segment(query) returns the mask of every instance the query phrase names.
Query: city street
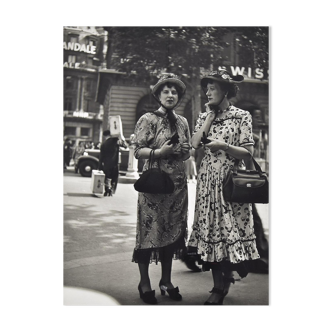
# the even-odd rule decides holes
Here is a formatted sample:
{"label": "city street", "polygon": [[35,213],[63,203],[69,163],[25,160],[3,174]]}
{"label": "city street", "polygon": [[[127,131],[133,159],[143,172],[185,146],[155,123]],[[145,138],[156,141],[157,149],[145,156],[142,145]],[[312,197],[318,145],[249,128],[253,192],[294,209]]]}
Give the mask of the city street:
{"label": "city street", "polygon": [[[139,280],[139,274],[137,264],[131,262],[132,253],[135,243],[136,212],[137,194],[131,183],[122,183],[120,178],[116,194],[112,197],[95,196],[90,191],[91,178],[84,178],[70,169],[63,174],[64,197],[64,305],[146,305],[139,297],[137,287]],[[193,273],[180,261],[174,261],[172,279],[174,285],[178,286],[184,299],[180,302],[173,301],[167,296],[162,297],[158,288],[160,277],[160,264],[150,266],[150,272],[152,288],[156,290],[156,295],[159,305],[202,305],[207,298],[212,287],[212,279],[211,272]],[[269,305],[269,275],[250,273],[247,277],[231,286],[229,294],[225,299],[224,305]],[[192,222],[194,208],[195,184],[189,183],[189,222]],[[266,233],[268,233],[268,213],[267,206],[260,206],[258,210],[262,218]]]}

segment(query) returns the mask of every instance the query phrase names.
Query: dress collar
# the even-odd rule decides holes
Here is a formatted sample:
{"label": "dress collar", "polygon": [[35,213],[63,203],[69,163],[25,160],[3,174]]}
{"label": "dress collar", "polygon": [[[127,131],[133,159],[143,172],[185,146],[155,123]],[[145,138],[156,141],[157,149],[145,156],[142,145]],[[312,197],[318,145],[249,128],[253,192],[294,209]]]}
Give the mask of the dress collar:
{"label": "dress collar", "polygon": [[233,103],[229,103],[229,105],[224,111],[220,111],[220,113],[225,113],[230,110],[233,105],[231,104]]}

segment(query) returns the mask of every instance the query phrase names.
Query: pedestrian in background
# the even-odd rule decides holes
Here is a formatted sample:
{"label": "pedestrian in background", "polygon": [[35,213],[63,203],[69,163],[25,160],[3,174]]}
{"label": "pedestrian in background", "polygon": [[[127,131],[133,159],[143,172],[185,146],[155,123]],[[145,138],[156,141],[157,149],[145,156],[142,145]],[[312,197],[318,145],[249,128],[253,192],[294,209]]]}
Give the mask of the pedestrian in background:
{"label": "pedestrian in background", "polygon": [[[180,258],[185,250],[185,241],[187,230],[188,194],[184,160],[189,158],[190,142],[190,134],[187,120],[183,117],[176,114],[174,110],[183,97],[186,89],[185,85],[175,74],[164,74],[152,89],[152,93],[161,106],[158,110],[144,114],[137,122],[134,133],[135,157],[139,159],[148,159],[152,150],[154,151],[154,163],[159,162],[161,170],[167,173],[174,183],[175,189],[172,194],[154,194],[138,193],[138,202],[136,245],[133,254],[133,262],[138,263],[140,278],[138,288],[140,296],[145,303],[157,304],[155,292],[151,287],[149,272],[149,264],[161,262],[161,277],[159,285],[162,296],[167,292],[171,299],[178,301],[182,299],[179,288],[174,286],[171,280],[172,260]],[[169,145],[171,137],[177,133],[179,137],[179,143]],[[148,160],[144,163],[143,172],[148,168]]]}
{"label": "pedestrian in background", "polygon": [[117,137],[111,137],[110,130],[105,130],[103,133],[105,140],[101,145],[100,152],[98,169],[104,171],[105,175],[105,189],[104,196],[112,196],[116,191],[118,181],[119,171],[118,162],[119,164],[119,147],[121,146],[126,148],[127,144],[124,140]]}
{"label": "pedestrian in background", "polygon": [[83,141],[80,141],[78,145],[75,149],[73,155],[74,164],[77,165],[78,159],[79,157],[83,155],[85,150],[84,143]]}
{"label": "pedestrian in background", "polygon": [[223,186],[223,181],[229,171],[234,165],[236,159],[244,160],[249,166],[253,150],[254,142],[252,132],[251,116],[249,112],[234,107],[229,100],[237,95],[238,85],[243,79],[242,75],[232,76],[227,71],[221,70],[216,72],[212,72],[201,80],[201,84],[206,93],[208,100],[205,112],[200,114],[195,127],[192,142],[194,148],[199,149],[204,132],[210,141],[204,143],[204,155],[198,173],[195,212],[193,227],[188,246],[188,251],[200,255],[203,262],[203,270],[212,270],[213,284],[210,296],[204,304],[209,305],[223,304],[224,297],[228,294],[230,284],[234,282],[233,271],[237,271],[241,277],[245,277],[248,271],[244,262],[259,258],[255,240],[252,205],[247,203],[236,203],[225,201],[222,190]]}
{"label": "pedestrian in background", "polygon": [[64,171],[70,164],[71,156],[72,152],[71,149],[72,143],[70,139],[68,138],[66,138],[64,144]]}
{"label": "pedestrian in background", "polygon": [[[188,268],[194,272],[202,272],[201,267],[197,266],[202,264],[202,259],[201,261],[200,255],[194,252],[189,252],[187,251],[182,260]],[[200,167],[201,162],[204,156],[204,150],[203,146],[202,146],[197,149],[194,149],[190,152],[193,153],[196,169],[196,177],[197,179],[197,174]],[[190,224],[191,220],[189,220],[188,223],[188,229],[192,229],[192,224]]]}
{"label": "pedestrian in background", "polygon": [[190,151],[190,156],[185,162],[186,171],[188,183],[190,182],[195,183],[196,183],[196,179],[197,175],[195,157],[194,155],[196,150],[192,149]]}

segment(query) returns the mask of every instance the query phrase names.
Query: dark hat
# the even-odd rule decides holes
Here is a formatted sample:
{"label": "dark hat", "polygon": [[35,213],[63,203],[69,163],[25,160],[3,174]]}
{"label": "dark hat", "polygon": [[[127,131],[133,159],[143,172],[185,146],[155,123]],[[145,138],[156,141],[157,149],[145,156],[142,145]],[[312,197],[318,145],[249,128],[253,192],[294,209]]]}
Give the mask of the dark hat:
{"label": "dark hat", "polygon": [[216,71],[213,71],[208,74],[201,79],[201,85],[202,87],[206,87],[208,83],[209,80],[213,80],[219,82],[228,84],[241,83],[244,79],[243,75],[238,75],[234,76],[225,70],[220,70]]}
{"label": "dark hat", "polygon": [[178,86],[183,94],[185,93],[186,87],[184,83],[179,79],[177,75],[170,73],[164,73],[160,78],[156,84],[152,89],[152,94],[156,97],[157,97],[155,94],[159,87],[164,84],[169,83],[171,83]]}
{"label": "dark hat", "polygon": [[106,130],[103,132],[103,136],[109,136],[110,134],[110,130]]}

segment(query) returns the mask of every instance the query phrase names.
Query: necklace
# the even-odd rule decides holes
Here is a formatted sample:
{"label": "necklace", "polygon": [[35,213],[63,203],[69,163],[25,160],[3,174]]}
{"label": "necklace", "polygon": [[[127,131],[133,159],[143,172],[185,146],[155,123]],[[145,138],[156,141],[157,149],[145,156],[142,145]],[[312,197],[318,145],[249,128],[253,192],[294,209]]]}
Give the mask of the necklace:
{"label": "necklace", "polygon": [[230,103],[228,107],[224,110],[218,110],[218,112],[216,118],[222,117],[222,115],[229,111],[231,108],[232,104]]}

